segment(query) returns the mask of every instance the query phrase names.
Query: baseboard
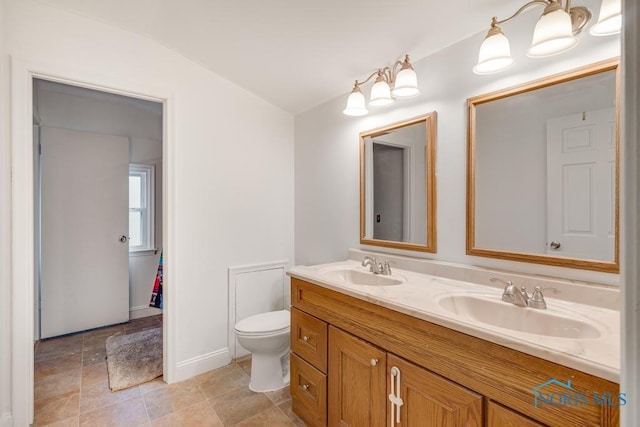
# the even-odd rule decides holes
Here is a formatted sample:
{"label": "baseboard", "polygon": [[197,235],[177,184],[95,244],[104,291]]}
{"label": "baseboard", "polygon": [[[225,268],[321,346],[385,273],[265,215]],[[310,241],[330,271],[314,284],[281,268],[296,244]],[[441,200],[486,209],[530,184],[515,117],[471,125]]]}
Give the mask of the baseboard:
{"label": "baseboard", "polygon": [[194,357],[177,363],[175,374],[175,381],[181,381],[211,370],[225,366],[231,363],[231,356],[228,348],[224,348],[224,349]]}
{"label": "baseboard", "polygon": [[13,427],[13,420],[12,415],[10,412],[6,412],[1,415],[0,420],[0,427]]}
{"label": "baseboard", "polygon": [[129,315],[130,319],[136,319],[156,315],[162,313],[162,309],[151,307],[147,305],[142,306],[130,307],[129,311]]}

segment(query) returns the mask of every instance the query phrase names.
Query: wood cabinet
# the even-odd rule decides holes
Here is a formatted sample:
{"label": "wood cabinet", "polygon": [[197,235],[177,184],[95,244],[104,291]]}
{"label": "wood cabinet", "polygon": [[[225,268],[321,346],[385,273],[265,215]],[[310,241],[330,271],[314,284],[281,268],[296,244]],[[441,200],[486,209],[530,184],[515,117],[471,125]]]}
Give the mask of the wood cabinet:
{"label": "wood cabinet", "polygon": [[[396,424],[390,425],[406,427],[455,427],[459,426],[472,427],[479,427],[483,425],[482,396],[441,377],[425,369],[389,353],[387,360],[388,384],[388,395],[394,394],[403,400],[399,408],[400,415],[396,414],[389,414],[390,423],[392,415]],[[397,407],[392,409],[389,404],[389,410],[394,412],[399,411]]]}
{"label": "wood cabinet", "polygon": [[472,392],[427,370],[400,358],[337,328],[330,326],[329,331],[328,400],[329,426],[354,426],[384,427],[385,425],[427,427],[454,427],[459,426],[478,427],[482,425],[482,396]]}
{"label": "wood cabinet", "polygon": [[327,352],[328,327],[327,323],[293,307],[291,311],[291,343],[290,390],[292,398],[292,409],[308,426],[319,427],[327,425]]}
{"label": "wood cabinet", "polygon": [[293,410],[310,426],[326,426],[327,400],[327,379],[326,375],[293,353],[290,360],[291,365],[290,370],[290,387],[293,403],[292,401]]}
{"label": "wood cabinet", "polygon": [[326,373],[327,369],[327,323],[292,307],[291,324],[291,351],[298,355],[302,358],[321,371]]}
{"label": "wood cabinet", "polygon": [[[310,426],[377,426],[498,427],[585,426],[614,427],[619,425],[619,408],[614,405],[534,405],[534,391],[551,379],[566,381],[570,379],[574,392],[591,395],[595,393],[619,395],[618,384],[456,331],[292,277],[292,373],[291,388],[294,411]],[[318,374],[316,382],[328,384],[323,408],[321,386],[311,386],[311,380],[300,374],[302,365]],[[399,409],[400,421],[391,423],[391,416],[396,417]],[[313,397],[301,392],[311,390]]]}
{"label": "wood cabinet", "polygon": [[487,427],[546,427],[546,426],[530,419],[516,412],[502,406],[494,402],[490,401],[487,404]]}
{"label": "wood cabinet", "polygon": [[377,427],[384,427],[386,418],[385,413],[387,400],[386,391],[386,353],[378,348],[336,328],[329,327],[329,397],[328,401],[329,419],[329,425],[333,426],[356,427],[364,426]]}

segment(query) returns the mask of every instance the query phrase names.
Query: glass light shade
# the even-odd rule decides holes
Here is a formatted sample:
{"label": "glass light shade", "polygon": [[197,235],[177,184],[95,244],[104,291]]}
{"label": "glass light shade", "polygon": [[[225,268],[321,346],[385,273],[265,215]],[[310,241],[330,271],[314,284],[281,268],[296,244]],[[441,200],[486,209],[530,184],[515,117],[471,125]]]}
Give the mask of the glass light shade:
{"label": "glass light shade", "polygon": [[599,16],[597,23],[592,26],[589,31],[593,36],[603,36],[616,34],[621,32],[622,19],[621,12],[621,0],[602,0]]}
{"label": "glass light shade", "polygon": [[365,98],[364,96],[358,87],[356,87],[349,96],[347,102],[347,107],[343,110],[343,114],[351,116],[360,116],[367,115],[368,111],[365,106]]}
{"label": "glass light shade", "polygon": [[394,96],[398,98],[408,98],[412,97],[417,96],[420,92],[417,86],[417,76],[415,72],[412,68],[408,67],[409,68],[402,68],[397,74],[393,90],[391,91]]}
{"label": "glass light shade", "polygon": [[528,57],[545,57],[550,56],[564,52],[576,46],[579,40],[577,37],[573,36],[571,20],[570,15],[562,9],[559,9],[542,15],[535,27],[531,46],[527,53]]}
{"label": "glass light shade", "polygon": [[491,29],[481,45],[478,57],[478,62],[473,69],[474,74],[490,74],[503,71],[511,67],[514,63],[514,59],[511,57],[509,40],[500,30],[496,31],[493,29],[499,27],[495,27]]}
{"label": "glass light shade", "polygon": [[379,80],[372,87],[370,97],[369,106],[381,106],[388,105],[394,102],[394,100],[391,96],[390,88],[387,82],[383,80]]}

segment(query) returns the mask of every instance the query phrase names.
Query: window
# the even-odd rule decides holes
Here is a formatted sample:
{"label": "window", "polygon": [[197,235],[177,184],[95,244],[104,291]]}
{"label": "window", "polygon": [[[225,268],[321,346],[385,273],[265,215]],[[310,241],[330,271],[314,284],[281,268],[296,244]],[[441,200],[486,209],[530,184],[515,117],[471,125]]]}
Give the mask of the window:
{"label": "window", "polygon": [[149,250],[154,250],[154,165],[130,164],[129,169],[129,251],[133,252]]}

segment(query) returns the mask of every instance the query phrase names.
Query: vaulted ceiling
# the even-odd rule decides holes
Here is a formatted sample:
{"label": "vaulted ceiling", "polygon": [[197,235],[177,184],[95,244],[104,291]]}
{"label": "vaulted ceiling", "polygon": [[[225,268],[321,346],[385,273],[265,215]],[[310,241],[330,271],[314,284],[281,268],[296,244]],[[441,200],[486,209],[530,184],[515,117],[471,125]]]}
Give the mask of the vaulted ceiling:
{"label": "vaulted ceiling", "polygon": [[83,0],[39,0],[45,3],[86,16],[153,39],[292,114],[300,112],[340,95],[349,93],[355,79],[361,78],[381,66],[390,65],[406,53],[410,54],[414,62],[444,47],[488,28],[492,16],[508,16],[522,3],[510,0],[322,0]]}

